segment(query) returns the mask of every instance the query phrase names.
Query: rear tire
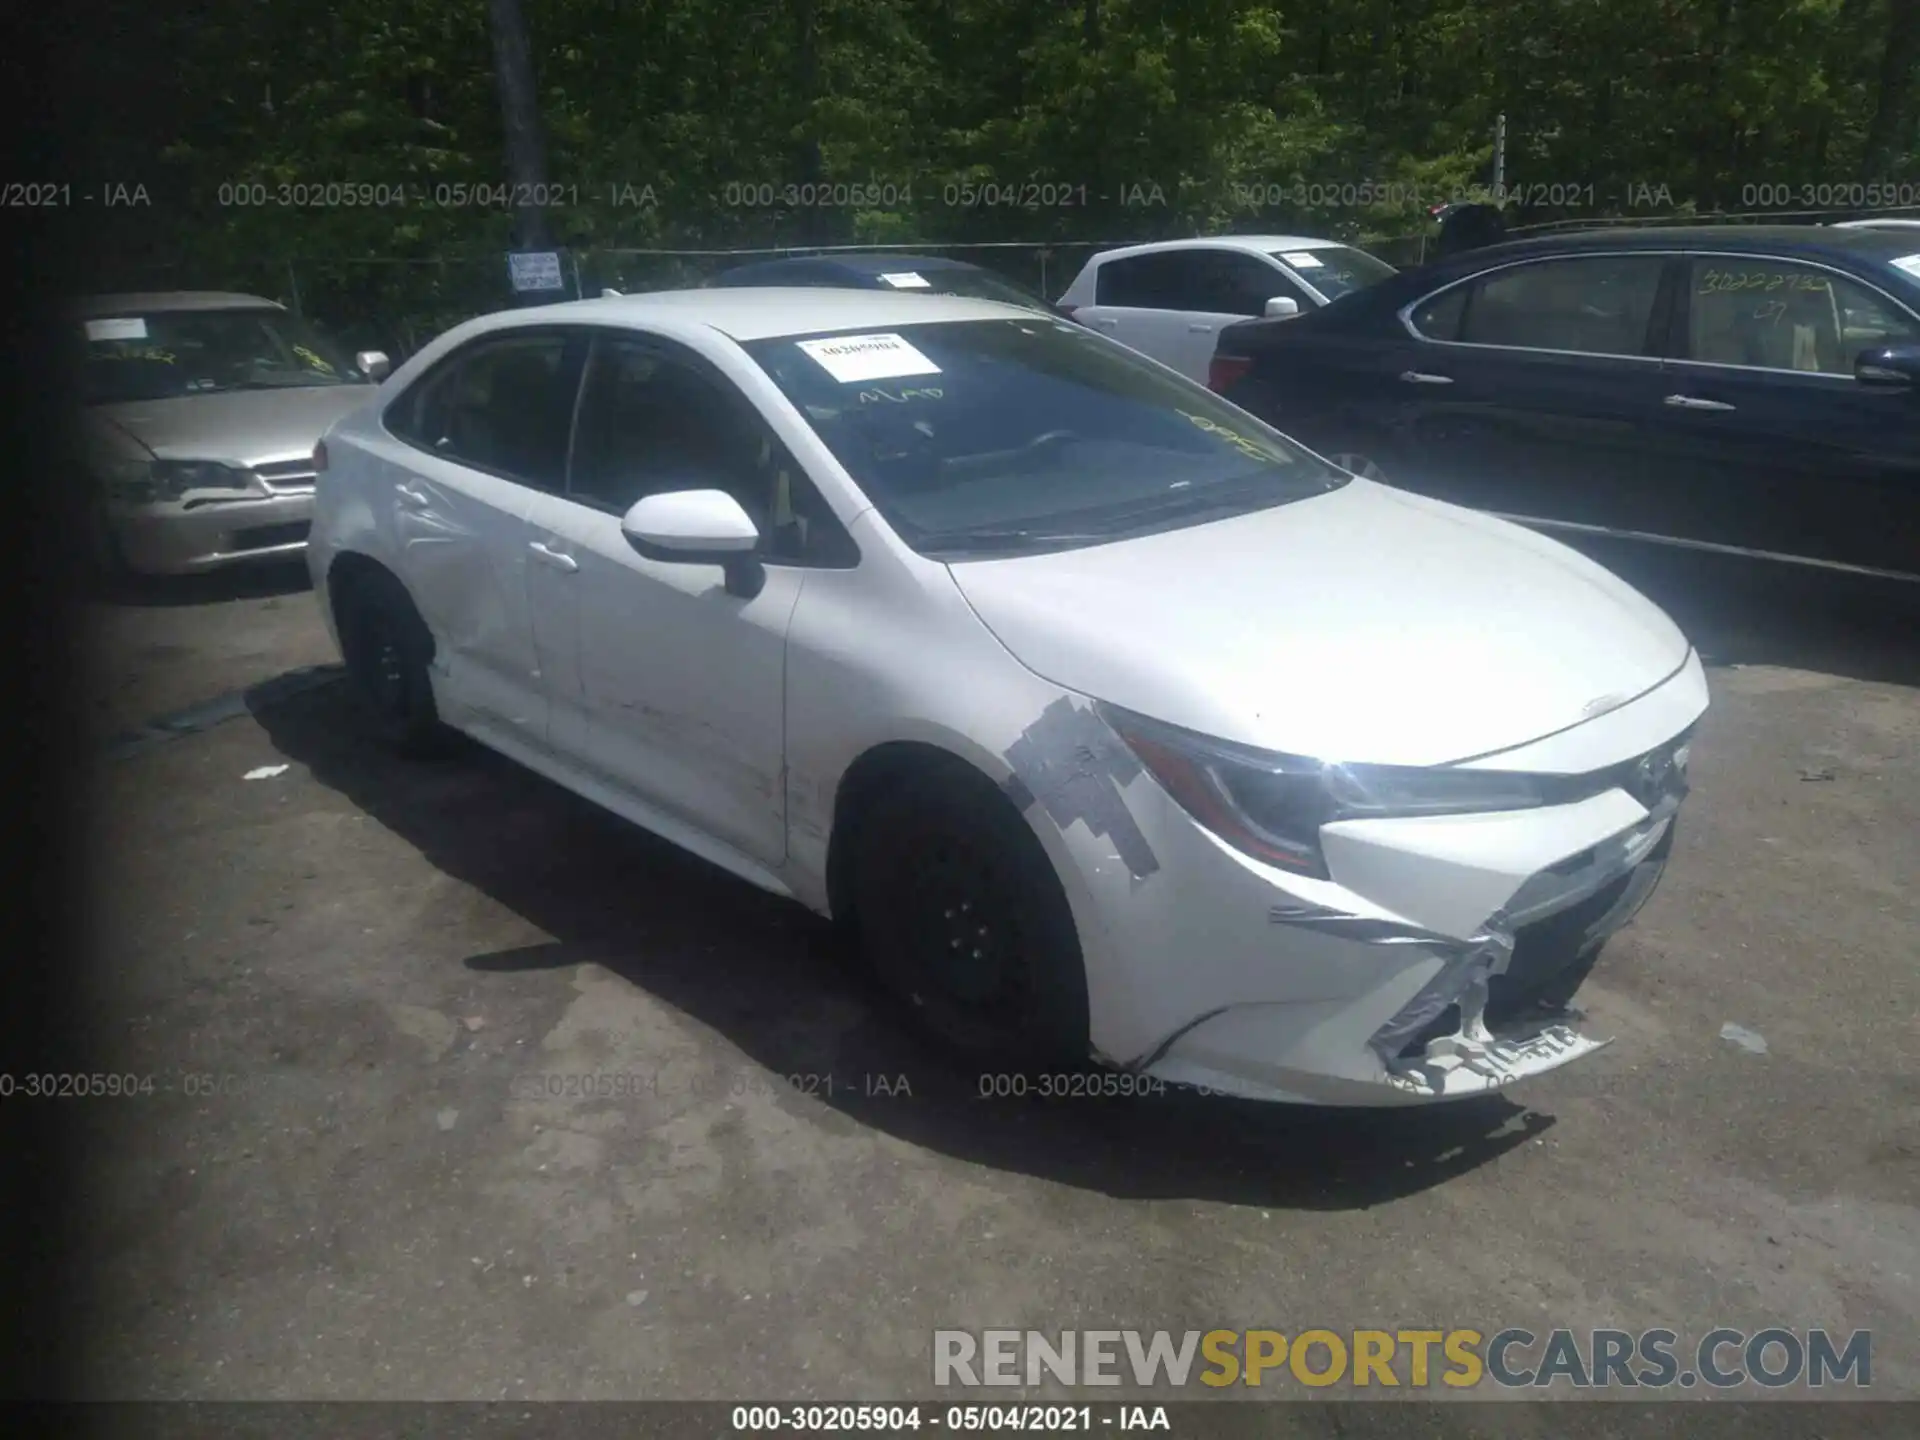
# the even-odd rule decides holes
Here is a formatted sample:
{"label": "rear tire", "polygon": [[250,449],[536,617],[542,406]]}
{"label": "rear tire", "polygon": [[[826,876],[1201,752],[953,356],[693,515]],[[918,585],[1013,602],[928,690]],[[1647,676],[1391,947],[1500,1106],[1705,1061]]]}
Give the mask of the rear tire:
{"label": "rear tire", "polygon": [[435,649],[430,632],[401,584],[385,571],[371,571],[347,578],[335,599],[336,616],[347,673],[384,746],[407,758],[424,758],[442,753],[450,736],[438,717],[428,669]]}
{"label": "rear tire", "polygon": [[1071,910],[1048,856],[1022,816],[983,778],[950,770],[913,776],[877,802],[861,822],[854,859],[854,916],[861,947],[876,976],[903,1004],[927,1037],[956,1061],[1026,1067],[1045,1063],[1077,1068],[1088,1060],[1088,1009],[1083,961]]}

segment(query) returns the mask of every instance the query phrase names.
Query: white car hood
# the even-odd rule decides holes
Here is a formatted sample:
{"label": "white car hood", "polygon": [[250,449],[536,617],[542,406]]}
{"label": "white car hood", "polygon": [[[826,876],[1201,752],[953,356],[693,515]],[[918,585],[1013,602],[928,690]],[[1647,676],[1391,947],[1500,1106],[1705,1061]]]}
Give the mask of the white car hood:
{"label": "white car hood", "polygon": [[949,571],[979,617],[1023,665],[1063,687],[1211,736],[1327,760],[1424,765],[1474,758],[1514,747],[1592,719],[1659,685],[1685,664],[1691,645],[1664,612],[1591,560],[1529,529],[1357,479],[1335,492],[1225,521],[1056,554],[952,564]]}

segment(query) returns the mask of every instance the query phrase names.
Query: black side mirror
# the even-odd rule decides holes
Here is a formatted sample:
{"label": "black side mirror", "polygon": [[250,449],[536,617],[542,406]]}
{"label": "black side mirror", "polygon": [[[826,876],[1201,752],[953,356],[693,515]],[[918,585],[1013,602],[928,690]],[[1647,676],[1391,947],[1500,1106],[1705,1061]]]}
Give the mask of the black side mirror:
{"label": "black side mirror", "polygon": [[1863,351],[1856,359],[1855,378],[1859,384],[1886,389],[1920,389],[1920,344],[1906,343],[1877,347]]}

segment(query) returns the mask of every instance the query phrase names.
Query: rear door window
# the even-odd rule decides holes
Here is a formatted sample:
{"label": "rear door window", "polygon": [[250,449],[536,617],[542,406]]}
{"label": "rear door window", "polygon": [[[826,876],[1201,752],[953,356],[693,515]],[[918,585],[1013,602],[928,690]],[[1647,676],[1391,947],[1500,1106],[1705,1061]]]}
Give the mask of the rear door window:
{"label": "rear door window", "polygon": [[387,427],[409,444],[444,458],[547,490],[558,490],[563,483],[578,368],[579,343],[559,331],[536,331],[479,340],[435,368],[387,412]]}
{"label": "rear door window", "polygon": [[1860,352],[1881,346],[1920,340],[1920,324],[1867,287],[1822,268],[1785,259],[1757,259],[1735,256],[1696,256],[1690,261],[1687,297],[1687,358],[1707,363],[1832,375],[1851,375]]}

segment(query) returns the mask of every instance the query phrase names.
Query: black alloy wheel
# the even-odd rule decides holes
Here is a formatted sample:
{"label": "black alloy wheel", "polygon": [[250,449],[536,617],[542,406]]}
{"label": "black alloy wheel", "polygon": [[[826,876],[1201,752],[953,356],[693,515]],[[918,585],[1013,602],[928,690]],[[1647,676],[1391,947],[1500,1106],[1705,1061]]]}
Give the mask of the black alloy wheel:
{"label": "black alloy wheel", "polygon": [[1087,1057],[1087,1006],[1082,958],[1071,912],[1047,854],[1018,811],[982,777],[937,772],[898,787],[876,805],[862,823],[855,869],[855,910],[862,947],[875,972],[933,1041],[955,1058],[984,1063],[1084,1065]]}

